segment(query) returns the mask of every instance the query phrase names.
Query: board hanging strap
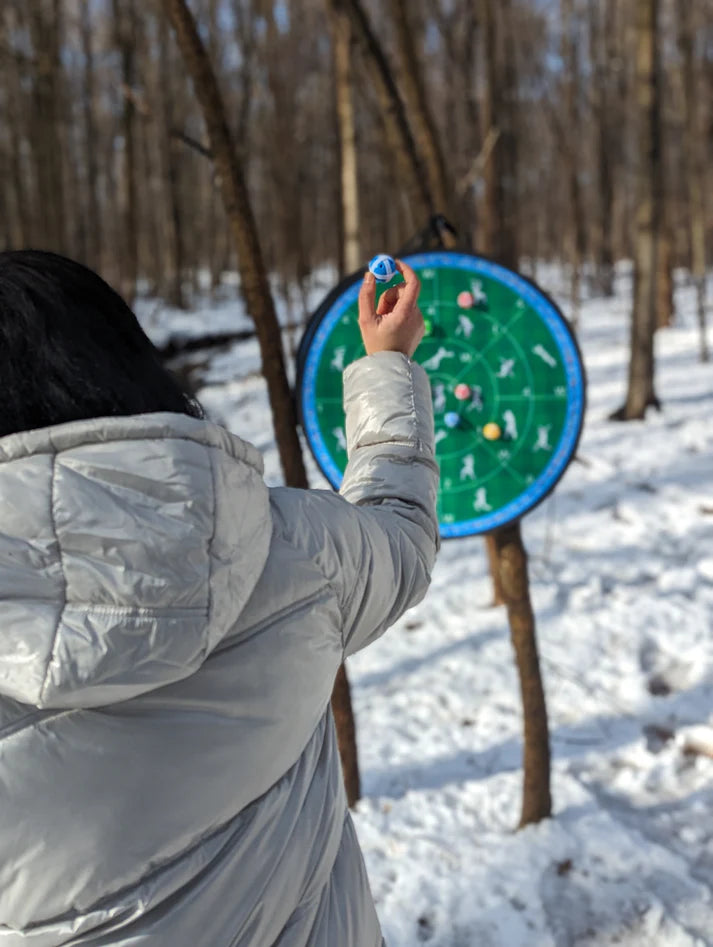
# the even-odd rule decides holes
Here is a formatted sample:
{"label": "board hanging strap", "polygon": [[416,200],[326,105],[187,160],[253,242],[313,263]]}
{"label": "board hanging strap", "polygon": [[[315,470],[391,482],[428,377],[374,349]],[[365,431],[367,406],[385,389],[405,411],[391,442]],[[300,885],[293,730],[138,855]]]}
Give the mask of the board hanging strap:
{"label": "board hanging strap", "polygon": [[[426,226],[407,241],[395,255],[398,257],[430,250],[451,248],[452,245],[458,243],[458,235],[456,230],[442,213],[431,216]],[[450,240],[446,239],[446,234],[450,235]]]}

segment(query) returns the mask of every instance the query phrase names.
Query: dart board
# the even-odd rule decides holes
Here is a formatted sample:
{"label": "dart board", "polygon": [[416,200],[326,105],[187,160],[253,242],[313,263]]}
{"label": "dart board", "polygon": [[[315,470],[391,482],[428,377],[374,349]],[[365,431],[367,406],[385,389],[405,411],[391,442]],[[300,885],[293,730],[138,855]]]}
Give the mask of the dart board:
{"label": "dart board", "polygon": [[[523,516],[552,491],[574,454],[582,427],[585,403],[585,378],[581,357],[571,328],[552,300],[530,280],[482,257],[450,251],[432,251],[402,257],[416,271],[421,282],[419,304],[426,323],[426,334],[413,359],[424,367],[431,381],[436,433],[436,457],[442,472],[437,507],[442,537],[448,538],[485,533]],[[358,326],[359,273],[345,280],[329,294],[309,322],[299,347],[297,388],[301,423],[314,459],[333,487],[339,488],[347,461],[342,384],[342,369],[365,353]],[[378,295],[388,286],[376,286]],[[388,287],[402,280],[399,275]]]}

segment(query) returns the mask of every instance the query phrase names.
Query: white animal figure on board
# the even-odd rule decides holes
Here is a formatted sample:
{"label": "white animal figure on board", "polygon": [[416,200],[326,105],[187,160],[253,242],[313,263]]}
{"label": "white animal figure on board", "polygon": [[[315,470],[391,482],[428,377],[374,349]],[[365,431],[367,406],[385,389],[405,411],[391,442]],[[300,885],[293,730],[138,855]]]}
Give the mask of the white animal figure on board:
{"label": "white animal figure on board", "polygon": [[500,367],[497,373],[498,378],[512,377],[515,363],[515,359],[511,358],[507,359],[500,357]]}
{"label": "white animal figure on board", "polygon": [[469,339],[474,329],[474,323],[467,315],[460,314],[458,318],[459,324],[455,334],[458,335],[463,335],[465,339]]}
{"label": "white animal figure on board", "polygon": [[547,364],[551,367],[557,366],[557,360],[545,349],[543,345],[539,344],[532,348],[533,353],[539,357]]}
{"label": "white animal figure on board", "polygon": [[473,386],[471,396],[471,401],[467,409],[470,410],[474,408],[480,412],[483,408],[482,386]]}
{"label": "white animal figure on board", "polygon": [[344,371],[344,363],[346,351],[346,346],[341,346],[336,348],[335,348],[331,364],[331,368],[335,371]]}
{"label": "white animal figure on board", "polygon": [[474,455],[468,454],[463,459],[462,466],[460,472],[460,480],[462,481],[466,479],[473,480],[475,477],[474,465],[475,461]]}
{"label": "white animal figure on board", "polygon": [[453,358],[455,353],[446,349],[441,346],[431,358],[423,362],[422,364],[425,369],[435,371],[439,369],[442,361],[449,358]]}
{"label": "white animal figure on board", "polygon": [[515,416],[512,410],[509,409],[503,412],[503,418],[505,425],[505,438],[516,439],[518,436],[517,424]]}
{"label": "white animal figure on board", "polygon": [[537,433],[537,441],[533,447],[533,451],[546,450],[551,450],[552,448],[549,442],[549,433],[551,425],[544,425],[542,426],[538,426]]}
{"label": "white animal figure on board", "polygon": [[347,449],[347,443],[345,433],[343,428],[339,427],[333,429],[331,433],[335,437],[338,446],[341,450],[346,451]]}
{"label": "white animal figure on board", "polygon": [[433,406],[435,414],[443,411],[446,405],[445,385],[441,383],[434,385],[433,392]]}
{"label": "white animal figure on board", "polygon": [[487,295],[483,289],[482,282],[480,280],[471,282],[471,290],[475,305],[487,305]]}
{"label": "white animal figure on board", "polygon": [[479,487],[476,491],[475,501],[473,505],[476,512],[486,512],[491,510],[492,508],[487,500],[486,489],[485,487]]}
{"label": "white animal figure on board", "polygon": [[435,446],[448,436],[448,432],[445,430],[438,430],[435,434]]}

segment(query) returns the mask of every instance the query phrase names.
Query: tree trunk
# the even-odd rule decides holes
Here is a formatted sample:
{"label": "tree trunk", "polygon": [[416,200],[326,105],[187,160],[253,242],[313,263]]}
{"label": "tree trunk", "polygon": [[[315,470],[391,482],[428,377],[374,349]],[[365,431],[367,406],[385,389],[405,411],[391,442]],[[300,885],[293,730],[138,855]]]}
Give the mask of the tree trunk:
{"label": "tree trunk", "polygon": [[436,212],[452,218],[452,190],[449,185],[445,159],[434,121],[429,108],[423,78],[423,69],[419,63],[413,38],[413,32],[409,19],[406,0],[391,0],[391,8],[395,24],[401,64],[402,87],[410,125],[413,131],[414,142],[420,161],[428,180],[429,189]]}
{"label": "tree trunk", "polygon": [[13,244],[13,226],[12,215],[9,209],[11,205],[10,192],[9,157],[6,152],[3,143],[0,153],[0,174],[2,205],[6,209],[2,217],[2,230],[0,233],[0,249],[4,250],[12,248]]}
{"label": "tree trunk", "polygon": [[660,94],[658,24],[659,0],[636,0],[636,108],[638,123],[636,234],[634,253],[634,296],[631,326],[631,344],[627,395],[625,405],[611,416],[614,420],[644,419],[648,406],[659,406],[654,387],[654,334],[656,326],[657,294],[656,266],[658,258],[662,218],[662,166],[660,124]]}
{"label": "tree trunk", "polygon": [[340,192],[343,241],[343,265],[347,273],[355,272],[363,263],[361,246],[355,121],[352,94],[352,79],[351,56],[352,30],[350,17],[343,0],[330,0],[336,104],[339,144],[341,187]]}
{"label": "tree trunk", "polygon": [[[330,0],[336,104],[339,145],[341,186],[340,194],[343,235],[343,265],[348,273],[356,272],[363,263],[361,245],[361,226],[359,210],[355,119],[353,103],[351,52],[352,38],[352,26],[349,13],[343,0]],[[350,684],[345,666],[342,664],[336,677],[331,702],[336,727],[345,788],[349,807],[353,807],[361,796],[355,721],[353,715]]]}
{"label": "tree trunk", "polygon": [[389,150],[396,162],[403,190],[407,197],[412,214],[419,223],[427,219],[436,212],[434,200],[425,171],[418,153],[404,105],[386,56],[370,24],[360,0],[346,0],[354,32],[374,82],[379,101],[384,130],[388,140]]}
{"label": "tree trunk", "polygon": [[482,222],[479,244],[481,251],[506,266],[517,270],[519,262],[517,171],[518,149],[517,132],[517,101],[518,91],[510,0],[482,0],[486,80],[483,113],[484,129],[496,128],[499,134],[484,169],[485,191],[481,216]]}
{"label": "tree trunk", "polygon": [[699,355],[702,362],[710,360],[706,332],[706,175],[704,151],[704,132],[699,104],[701,100],[695,67],[694,44],[696,33],[695,10],[692,0],[677,5],[679,19],[678,28],[678,46],[682,61],[683,83],[683,142],[685,177],[687,188],[687,214],[691,252],[690,266],[696,288],[697,314],[699,329]]}
{"label": "tree trunk", "polygon": [[[486,81],[483,106],[483,130],[487,133],[491,128],[496,130],[497,137],[484,166],[484,193],[481,214],[481,227],[478,234],[478,249],[487,256],[507,267],[517,270],[519,259],[517,224],[517,150],[515,109],[517,92],[513,45],[510,36],[510,0],[500,5],[493,0],[483,0],[482,9]],[[493,580],[493,606],[505,604],[495,537],[490,534],[485,537],[487,555]]]}
{"label": "tree trunk", "polygon": [[103,252],[103,231],[98,182],[99,175],[96,144],[97,140],[97,133],[95,117],[95,79],[91,16],[89,0],[82,0],[80,7],[80,27],[82,50],[84,58],[83,118],[84,148],[86,167],[87,209],[87,265],[101,272]]}
{"label": "tree trunk", "polygon": [[567,253],[571,269],[570,316],[573,326],[577,327],[579,321],[581,268],[586,250],[586,238],[580,181],[580,162],[581,112],[579,104],[579,60],[573,0],[561,0],[561,50],[564,67],[564,91],[566,134],[564,142],[564,156],[566,167],[569,213],[567,233]]}
{"label": "tree trunk", "polygon": [[504,592],[521,689],[524,727],[524,782],[520,828],[551,816],[552,805],[550,787],[550,753],[547,711],[540,669],[535,632],[535,620],[530,602],[527,557],[522,541],[519,521],[498,529],[493,533],[499,562],[500,574]]}
{"label": "tree trunk", "polygon": [[307,489],[308,483],[298,436],[296,409],[286,374],[281,335],[260,246],[254,217],[242,171],[227,123],[225,109],[213,70],[192,15],[184,0],[163,0],[165,10],[171,22],[201,105],[208,132],[213,158],[237,252],[242,290],[248,310],[255,323],[261,354],[263,373],[266,379],[275,433],[285,484]]}
{"label": "tree trunk", "polygon": [[245,168],[249,155],[249,124],[255,81],[256,24],[258,17],[253,0],[245,4],[243,0],[233,0],[231,6],[235,21],[235,40],[241,52],[239,99],[235,126],[239,158]]}
{"label": "tree trunk", "polygon": [[671,228],[667,220],[662,227],[658,244],[656,275],[656,328],[665,328],[671,326],[674,321],[674,287],[673,264],[673,242]]}
{"label": "tree trunk", "polygon": [[[506,606],[522,694],[524,726],[524,773],[521,827],[551,816],[549,735],[545,699],[538,659],[535,620],[530,599],[527,558],[518,521],[497,529],[487,537],[488,551],[496,598],[500,597]],[[485,128],[496,127],[500,132],[486,167],[481,245],[484,252],[502,265],[517,270],[519,257],[517,206],[518,153],[517,142],[517,81],[510,1],[483,0],[484,39],[487,77],[484,110]]]}
{"label": "tree trunk", "polygon": [[[135,126],[136,150],[136,242],[137,268],[140,259],[140,274],[143,278],[147,293],[152,296],[164,294],[165,243],[163,219],[163,183],[162,148],[157,149],[152,147],[155,130],[148,122],[137,122]],[[155,208],[154,213],[142,216],[141,211],[147,207]],[[137,36],[137,51],[139,51],[143,37]]]}
{"label": "tree trunk", "polygon": [[[14,213],[12,248],[27,247],[32,241],[32,221],[31,204],[24,173],[23,148],[27,141],[26,131],[27,127],[26,109],[23,108],[23,98],[22,89],[23,79],[20,56],[8,51],[6,69],[2,72],[6,83],[6,110],[8,129],[11,144],[9,162],[10,185],[9,190],[14,199]],[[17,22],[12,8],[6,7],[3,12],[6,18],[2,23],[2,28],[11,33],[16,28]]]}
{"label": "tree trunk", "polygon": [[350,686],[345,668],[343,664],[339,669],[335,682],[331,700],[331,705],[335,721],[344,782],[349,807],[352,808],[361,797],[360,777],[356,741],[356,732],[351,699]]}
{"label": "tree trunk", "polygon": [[121,131],[123,142],[122,185],[122,250],[120,258],[121,291],[128,304],[132,304],[136,294],[138,275],[138,225],[135,120],[135,106],[131,93],[135,84],[136,18],[134,0],[113,0],[113,12],[116,41],[121,53],[121,98],[122,102]]}
{"label": "tree trunk", "polygon": [[167,245],[163,260],[167,272],[163,274],[162,283],[170,304],[181,309],[187,308],[183,286],[184,255],[183,210],[180,198],[180,170],[179,143],[172,133],[175,123],[175,98],[169,50],[168,34],[166,20],[162,16],[159,26],[159,76],[163,173],[165,196],[167,208]]}
{"label": "tree trunk", "polygon": [[487,559],[492,582],[492,596],[491,607],[498,607],[505,604],[505,598],[501,579],[498,552],[494,534],[489,533],[484,536]]}
{"label": "tree trunk", "polygon": [[36,240],[41,247],[60,253],[67,253],[67,223],[63,163],[62,106],[62,67],[60,51],[60,11],[59,0],[39,0],[28,6],[29,25],[36,66],[34,76],[32,122],[32,148],[35,165],[38,201],[38,224]]}
{"label": "tree trunk", "polygon": [[597,289],[605,296],[612,296],[614,292],[614,242],[613,238],[614,216],[614,152],[616,136],[612,128],[614,120],[612,113],[614,106],[610,90],[616,59],[616,0],[605,0],[603,20],[599,12],[600,0],[589,0],[590,61],[593,69],[593,78],[591,90],[593,116],[596,126],[596,166],[595,179],[597,187],[595,257]]}

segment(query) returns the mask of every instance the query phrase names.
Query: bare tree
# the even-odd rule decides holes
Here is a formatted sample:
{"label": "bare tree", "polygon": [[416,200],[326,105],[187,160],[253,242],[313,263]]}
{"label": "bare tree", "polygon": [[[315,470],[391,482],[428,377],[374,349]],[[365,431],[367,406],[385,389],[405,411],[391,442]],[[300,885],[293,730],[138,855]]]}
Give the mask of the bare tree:
{"label": "bare tree", "polygon": [[412,131],[419,162],[427,179],[434,207],[437,212],[453,217],[452,211],[453,197],[442,147],[428,103],[422,68],[419,62],[413,36],[413,27],[410,21],[406,0],[391,0],[390,4],[395,25],[401,66],[401,84],[408,113],[408,122]]}
{"label": "bare tree", "polygon": [[617,98],[613,91],[622,68],[617,49],[616,0],[588,0],[589,14],[589,39],[592,80],[590,84],[590,97],[595,128],[595,144],[596,168],[594,178],[598,187],[595,197],[596,230],[595,245],[596,283],[599,291],[608,296],[614,293],[614,206],[615,192],[614,169],[617,155],[621,152],[616,126]]}
{"label": "bare tree", "polygon": [[[510,38],[512,24],[508,17],[509,0],[502,7],[493,0],[481,0],[481,14],[483,26],[482,49],[485,59],[484,92],[482,110],[483,131],[493,129],[498,133],[483,170],[484,187],[480,217],[481,225],[477,233],[477,249],[507,267],[517,269],[519,264],[516,181],[517,177],[517,150],[515,105],[517,94],[513,47]],[[486,538],[486,549],[493,581],[494,605],[504,604],[505,598],[500,576],[497,547],[493,536],[489,534]]]}
{"label": "bare tree", "polygon": [[[353,100],[352,41],[352,23],[344,0],[330,0],[337,119],[340,161],[340,200],[342,212],[343,252],[343,263],[347,272],[354,272],[362,265],[361,236],[358,191],[356,136]],[[349,805],[353,806],[362,797],[356,740],[356,732],[352,706],[350,685],[346,669],[342,664],[336,679],[331,703],[336,725],[344,781]]]}
{"label": "bare tree", "polygon": [[343,247],[343,264],[346,272],[354,272],[363,264],[361,245],[355,117],[353,100],[351,55],[352,37],[351,22],[345,0],[330,0],[337,122],[338,126],[341,180],[340,197],[342,217]]}
{"label": "bare tree", "polygon": [[122,295],[131,304],[135,296],[139,269],[137,187],[137,157],[136,150],[135,105],[131,94],[136,82],[136,15],[134,0],[112,0],[116,44],[120,52],[121,64],[121,77],[119,90],[122,112],[121,124],[122,144],[122,252],[120,256],[121,288]]}
{"label": "bare tree", "polygon": [[[545,698],[538,656],[534,613],[531,605],[526,554],[519,521],[494,530],[488,538],[488,552],[497,595],[506,606],[521,689],[524,727],[524,781],[520,825],[524,826],[551,816],[549,733]],[[482,238],[487,252],[498,262],[517,270],[519,260],[517,230],[517,83],[515,53],[511,40],[512,32],[510,0],[497,4],[492,0],[484,0],[483,11],[487,59],[487,73],[485,115],[488,126],[497,122],[500,138],[491,155],[486,182],[486,222]]]}
{"label": "bare tree", "polygon": [[678,26],[678,45],[682,63],[683,109],[683,146],[691,256],[691,269],[696,288],[700,359],[704,362],[710,358],[706,336],[706,220],[707,198],[705,160],[705,137],[703,128],[701,103],[707,101],[696,68],[694,42],[698,31],[697,10],[694,0],[677,4]]}
{"label": "bare tree", "polygon": [[353,807],[361,797],[361,786],[356,737],[356,729],[351,698],[351,690],[345,666],[341,665],[337,673],[331,699],[331,706],[335,722],[344,784],[349,808]]}
{"label": "bare tree", "polygon": [[506,266],[517,269],[520,255],[518,232],[518,148],[517,126],[518,122],[518,91],[511,5],[511,0],[482,0],[483,50],[486,60],[485,92],[483,106],[483,129],[498,129],[498,137],[485,168],[484,181],[485,186],[478,248]]}
{"label": "bare tree", "polygon": [[61,6],[59,0],[39,0],[28,6],[27,16],[34,57],[34,67],[31,124],[32,149],[35,166],[38,212],[41,223],[38,234],[42,234],[39,241],[44,247],[60,252],[67,247],[68,220],[65,201],[63,111],[63,78],[61,58]]}
{"label": "bare tree", "polygon": [[670,202],[667,186],[664,182],[662,200],[662,220],[657,250],[656,277],[656,329],[672,326],[674,319],[673,235],[672,230]]}
{"label": "bare tree", "polygon": [[[269,145],[263,153],[263,163],[270,168],[271,179],[277,182],[281,199],[272,201],[271,215],[276,224],[271,233],[273,243],[271,259],[281,259],[284,278],[301,286],[311,270],[311,243],[307,236],[305,205],[303,199],[304,184],[307,176],[310,151],[308,142],[304,141],[300,126],[302,114],[296,102],[302,87],[294,81],[293,64],[302,59],[304,73],[308,73],[307,64],[303,58],[301,37],[294,31],[282,30],[278,23],[278,14],[274,3],[269,0],[262,0],[261,10],[266,26],[264,37],[266,48],[265,74],[272,101],[271,130]],[[284,159],[290,153],[290,160]]]}
{"label": "bare tree", "polygon": [[257,0],[233,0],[232,6],[235,24],[235,37],[240,53],[238,100],[236,111],[237,116],[235,124],[237,145],[242,162],[248,160],[249,123],[255,85],[255,64],[257,43],[256,39],[257,25]]}
{"label": "bare tree", "polygon": [[191,13],[184,0],[162,0],[173,28],[203,111],[217,174],[237,251],[242,290],[248,310],[255,323],[262,359],[262,369],[267,383],[274,428],[285,481],[290,486],[307,487],[308,483],[298,436],[296,412],[286,373],[280,330],[268,281],[250,200],[227,121],[222,97],[211,64]]}
{"label": "bare tree", "polygon": [[369,21],[361,0],[346,0],[352,21],[354,32],[366,62],[378,96],[383,126],[390,153],[398,168],[402,188],[407,198],[412,217],[411,226],[415,223],[420,225],[437,210],[426,172],[416,146],[404,103],[386,55]]}
{"label": "bare tree", "polygon": [[565,132],[562,136],[563,156],[566,167],[568,204],[567,255],[571,269],[571,280],[570,303],[572,324],[576,327],[579,322],[581,269],[586,251],[586,236],[583,207],[582,190],[580,185],[581,163],[580,151],[582,128],[579,88],[580,67],[578,27],[573,0],[561,0],[561,54],[564,67],[563,72],[564,124]]}
{"label": "bare tree", "polygon": [[501,578],[519,675],[522,701],[524,734],[524,779],[520,827],[537,822],[551,815],[549,728],[545,698],[540,669],[535,629],[535,619],[530,600],[527,558],[522,541],[519,524],[515,522],[494,532]]}
{"label": "bare tree", "polygon": [[179,150],[181,146],[173,130],[181,124],[176,118],[177,103],[174,88],[174,79],[165,17],[159,17],[159,42],[158,91],[160,102],[161,148],[163,179],[166,204],[168,212],[166,234],[167,251],[164,257],[166,269],[162,283],[168,302],[179,308],[185,308],[186,302],[183,286],[185,260],[184,211],[180,197],[181,183],[181,160]]}
{"label": "bare tree", "polygon": [[99,169],[97,149],[98,133],[95,120],[96,90],[91,8],[89,0],[80,0],[80,31],[82,50],[84,58],[82,111],[86,170],[87,227],[88,234],[86,259],[88,265],[101,270],[103,255],[103,230],[99,188]]}
{"label": "bare tree", "polygon": [[8,38],[20,29],[19,17],[13,5],[7,4],[2,11],[2,29],[0,34],[7,44],[0,63],[5,95],[4,99],[6,127],[9,135],[7,169],[8,197],[12,197],[12,201],[6,200],[5,206],[7,218],[13,209],[12,228],[9,238],[12,247],[29,246],[32,229],[32,215],[22,156],[29,146],[22,91],[24,58],[12,45]]}
{"label": "bare tree", "polygon": [[654,334],[657,323],[657,286],[656,271],[662,222],[663,193],[660,119],[660,73],[658,32],[659,0],[636,0],[636,102],[638,149],[637,162],[636,240],[634,250],[634,291],[627,398],[624,405],[610,416],[615,420],[642,419],[649,406],[660,407],[654,388]]}

